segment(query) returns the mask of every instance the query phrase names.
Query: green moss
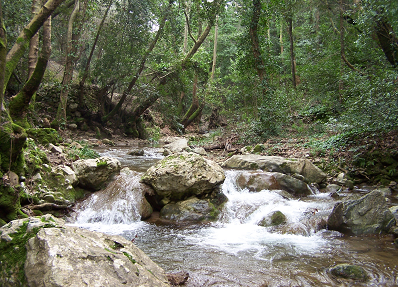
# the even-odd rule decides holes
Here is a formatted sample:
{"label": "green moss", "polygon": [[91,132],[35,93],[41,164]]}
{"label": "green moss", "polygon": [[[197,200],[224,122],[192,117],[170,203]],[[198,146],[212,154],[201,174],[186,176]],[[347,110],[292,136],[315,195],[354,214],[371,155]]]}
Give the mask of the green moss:
{"label": "green moss", "polygon": [[135,259],[128,253],[127,252],[123,252],[124,255],[134,264],[136,264],[137,263]]}
{"label": "green moss", "polygon": [[[25,246],[28,240],[36,235],[39,229],[31,230],[34,231],[30,233],[26,233],[28,222],[27,220],[16,233],[9,235],[13,239],[9,242],[1,240],[0,243],[0,260],[3,264],[1,266],[1,272],[7,274],[8,278],[12,278],[16,275],[20,286],[24,286],[26,281],[24,273],[24,265],[26,258],[27,252]],[[1,283],[7,283],[5,282],[0,282]]]}
{"label": "green moss", "polygon": [[253,148],[252,153],[257,154],[259,154],[265,150],[265,149],[264,145],[260,144],[258,144]]}
{"label": "green moss", "polygon": [[107,162],[103,160],[99,160],[97,163],[97,167],[103,167],[108,165],[108,163]]}
{"label": "green moss", "polygon": [[36,140],[40,143],[46,146],[50,143],[55,144],[59,143],[61,140],[61,138],[56,130],[51,128],[42,128],[36,129],[32,128],[27,130],[28,135]]}

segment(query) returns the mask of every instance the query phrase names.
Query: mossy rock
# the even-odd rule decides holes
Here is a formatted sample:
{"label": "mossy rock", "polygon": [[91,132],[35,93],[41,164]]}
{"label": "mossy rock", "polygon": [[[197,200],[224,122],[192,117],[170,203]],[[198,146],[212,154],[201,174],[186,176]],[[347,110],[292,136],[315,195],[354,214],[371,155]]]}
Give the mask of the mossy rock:
{"label": "mossy rock", "polygon": [[275,211],[271,216],[271,225],[275,226],[279,225],[287,223],[286,222],[286,216],[280,211]]}
{"label": "mossy rock", "polygon": [[50,143],[55,144],[59,143],[62,140],[58,133],[55,129],[49,128],[42,128],[36,129],[32,128],[27,130],[28,135],[33,138],[38,142],[43,145],[46,146]]}
{"label": "mossy rock", "polygon": [[24,152],[25,161],[26,165],[25,166],[26,171],[25,169],[27,175],[33,175],[42,170],[43,164],[47,164],[50,162],[49,161],[45,152],[38,147],[37,146],[33,139],[28,138],[27,141],[27,146]]}
{"label": "mossy rock", "polygon": [[2,184],[0,186],[0,217],[3,221],[8,222],[12,220],[16,219],[21,206],[20,207],[19,192],[19,186],[13,187]]}
{"label": "mossy rock", "polygon": [[24,267],[27,254],[26,245],[29,239],[35,236],[39,232],[41,228],[52,228],[56,227],[60,224],[58,219],[56,219],[48,215],[39,217],[35,217],[13,221],[2,227],[2,237],[0,241],[0,262],[2,262],[0,272],[0,286],[26,286],[26,281]]}
{"label": "mossy rock", "polygon": [[365,281],[369,278],[366,272],[362,267],[354,265],[346,264],[338,264],[330,269],[331,274],[337,277],[361,281]]}

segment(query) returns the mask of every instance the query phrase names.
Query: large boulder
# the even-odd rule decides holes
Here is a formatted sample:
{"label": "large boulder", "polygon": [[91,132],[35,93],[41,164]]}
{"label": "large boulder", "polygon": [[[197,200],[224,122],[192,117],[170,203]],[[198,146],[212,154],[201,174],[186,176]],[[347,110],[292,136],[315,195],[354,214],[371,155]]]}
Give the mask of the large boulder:
{"label": "large boulder", "polygon": [[215,162],[204,158],[197,154],[184,152],[168,156],[163,159],[155,165],[148,169],[141,179],[145,183],[149,184],[155,191],[157,200],[162,202],[163,206],[171,201],[179,201],[187,199],[193,196],[202,197],[206,196],[214,192],[219,185],[224,181],[225,177],[223,169]]}
{"label": "large boulder", "polygon": [[73,163],[73,168],[79,181],[79,186],[85,189],[95,191],[101,189],[104,185],[114,173],[118,172],[121,168],[121,164],[117,159],[108,157],[102,157],[94,159],[78,160]]}
{"label": "large boulder", "polygon": [[294,195],[309,195],[312,193],[310,189],[306,183],[289,175],[277,172],[246,171],[242,171],[237,178],[237,183],[239,187],[243,188],[247,188],[251,191],[272,190],[284,190]]}
{"label": "large boulder", "polygon": [[263,156],[251,154],[245,155],[235,155],[230,158],[223,163],[223,167],[234,169],[240,169],[255,170],[259,169],[270,172],[278,172],[288,174],[298,174],[303,176],[308,183],[319,183],[323,182],[326,178],[326,174],[307,159],[287,159],[282,157],[276,156]]}
{"label": "large boulder", "polygon": [[331,214],[329,215],[327,223],[329,229],[339,231],[345,233],[357,235],[368,234],[374,234],[385,233],[389,231],[391,227],[395,225],[396,221],[392,212],[388,209],[384,195],[379,191],[374,191],[356,200],[351,200],[344,202],[340,202],[335,205]]}
{"label": "large boulder", "polygon": [[216,206],[212,204],[210,200],[201,200],[193,196],[192,198],[182,201],[175,203],[170,203],[166,205],[161,209],[160,213],[160,217],[163,219],[175,221],[204,221],[215,220],[219,213],[219,211]]}
{"label": "large boulder", "polygon": [[130,241],[120,236],[113,236],[69,226],[66,226],[62,220],[47,215],[40,217],[16,220],[11,222],[0,229],[1,238],[0,243],[0,286],[7,286],[131,286],[169,286],[164,271]]}

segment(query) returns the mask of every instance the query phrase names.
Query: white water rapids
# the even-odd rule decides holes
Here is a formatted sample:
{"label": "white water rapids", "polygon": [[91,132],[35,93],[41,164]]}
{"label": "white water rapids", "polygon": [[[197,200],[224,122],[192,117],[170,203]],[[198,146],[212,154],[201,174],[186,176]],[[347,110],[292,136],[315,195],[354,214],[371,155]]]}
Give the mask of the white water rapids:
{"label": "white water rapids", "polygon": [[[324,229],[324,222],[336,202],[327,194],[320,193],[300,199],[287,197],[283,192],[265,190],[254,193],[236,186],[236,178],[240,171],[227,171],[222,190],[229,200],[224,206],[217,222],[210,224],[183,225],[179,224],[158,224],[141,221],[139,211],[142,195],[138,182],[142,172],[122,172],[105,190],[94,193],[74,208],[78,211],[71,219],[73,225],[112,234],[119,234],[129,239],[135,238],[135,243],[154,261],[168,272],[184,270],[189,272],[190,276],[187,286],[357,286],[393,286],[398,283],[396,259],[398,254],[394,247],[388,246],[388,241],[377,238],[347,238],[338,233]],[[352,284],[331,277],[327,268],[339,263],[359,264],[367,270],[371,278],[369,282]],[[259,222],[270,217],[274,211],[281,211],[286,217],[286,224],[278,226],[259,226]],[[134,160],[129,157],[127,166]]]}

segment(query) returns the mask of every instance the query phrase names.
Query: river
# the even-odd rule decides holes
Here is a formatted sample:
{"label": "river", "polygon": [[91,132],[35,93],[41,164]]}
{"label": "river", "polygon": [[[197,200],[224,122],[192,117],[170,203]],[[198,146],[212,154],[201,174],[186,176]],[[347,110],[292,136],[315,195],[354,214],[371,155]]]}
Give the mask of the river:
{"label": "river", "polygon": [[[190,275],[186,286],[229,286],[398,286],[398,249],[393,245],[391,236],[374,236],[352,237],[324,229],[322,225],[336,202],[329,194],[319,193],[300,199],[288,198],[278,191],[249,192],[236,186],[235,179],[240,171],[226,170],[226,180],[221,187],[228,200],[216,222],[203,224],[161,224],[150,221],[141,221],[138,210],[140,203],[139,179],[145,170],[162,158],[156,148],[144,148],[146,154],[140,157],[127,155],[129,148],[121,147],[107,150],[98,150],[103,155],[118,158],[124,167],[128,167],[136,172],[128,175],[122,173],[104,190],[94,193],[88,198],[76,205],[77,213],[70,218],[71,225],[112,234],[118,234],[131,240],[167,272],[187,271]],[[347,263],[361,266],[368,272],[369,280],[364,283],[335,278],[328,271],[330,267],[342,263]],[[278,227],[262,227],[257,224],[274,211],[280,211],[286,215],[286,224]]]}

